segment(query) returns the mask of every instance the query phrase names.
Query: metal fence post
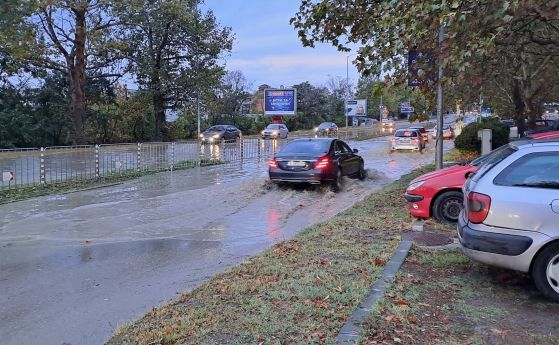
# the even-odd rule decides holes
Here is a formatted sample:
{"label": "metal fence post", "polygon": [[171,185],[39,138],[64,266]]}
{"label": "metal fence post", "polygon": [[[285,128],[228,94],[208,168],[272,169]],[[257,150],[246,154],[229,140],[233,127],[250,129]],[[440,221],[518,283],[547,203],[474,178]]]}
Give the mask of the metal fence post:
{"label": "metal fence post", "polygon": [[257,140],[257,158],[259,162],[261,158],[261,140],[259,137]]}
{"label": "metal fence post", "polygon": [[95,147],[95,174],[96,178],[98,178],[100,177],[100,173],[99,156],[99,145],[96,144]]}
{"label": "metal fence post", "polygon": [[174,167],[175,161],[175,142],[172,142],[171,145],[171,170],[172,172]]}
{"label": "metal fence post", "polygon": [[40,181],[41,185],[45,184],[46,180],[45,167],[45,149],[46,148],[42,147],[40,149]]}
{"label": "metal fence post", "polygon": [[138,142],[137,145],[137,172],[141,171],[140,170],[141,164],[141,146],[142,144]]}
{"label": "metal fence post", "polygon": [[244,142],[243,138],[238,139],[240,140],[240,159],[243,160],[244,158]]}

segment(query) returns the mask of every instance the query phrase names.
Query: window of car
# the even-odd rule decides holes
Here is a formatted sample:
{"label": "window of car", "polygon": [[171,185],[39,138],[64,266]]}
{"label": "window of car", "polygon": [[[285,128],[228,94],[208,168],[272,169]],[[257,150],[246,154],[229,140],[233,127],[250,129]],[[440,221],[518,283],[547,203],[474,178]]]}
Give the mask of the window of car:
{"label": "window of car", "polygon": [[280,129],[280,126],[277,124],[270,124],[265,128],[271,130],[275,130]]}
{"label": "window of car", "polygon": [[473,181],[478,181],[482,177],[496,165],[512,154],[518,150],[514,146],[506,145],[499,148],[482,157],[484,157],[481,163],[479,163],[479,168],[476,172],[472,178]]}
{"label": "window of car", "polygon": [[304,141],[294,141],[289,143],[282,149],[280,153],[285,154],[317,154],[328,153],[330,146],[330,141],[324,141],[306,140]]}
{"label": "window of car", "polygon": [[351,151],[348,146],[344,143],[340,141],[336,141],[335,146],[335,153],[338,154],[350,153]]}
{"label": "window of car", "polygon": [[280,129],[282,129],[286,130],[288,128],[284,125],[280,125]]}
{"label": "window of car", "polygon": [[399,130],[395,132],[394,136],[397,137],[417,137],[418,135],[418,131],[416,130]]}
{"label": "window of car", "polygon": [[216,125],[211,127],[207,130],[210,131],[225,131],[226,127],[227,126],[220,125]]}
{"label": "window of car", "polygon": [[511,186],[535,188],[544,188],[559,189],[559,152],[541,152],[528,154],[520,158],[511,164],[500,173],[494,180],[494,184],[504,186]]}

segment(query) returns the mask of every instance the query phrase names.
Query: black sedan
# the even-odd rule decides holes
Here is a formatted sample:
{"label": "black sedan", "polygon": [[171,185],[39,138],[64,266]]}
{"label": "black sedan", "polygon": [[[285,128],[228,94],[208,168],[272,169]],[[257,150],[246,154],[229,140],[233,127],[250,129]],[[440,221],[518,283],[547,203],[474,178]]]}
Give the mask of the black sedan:
{"label": "black sedan", "polygon": [[202,142],[208,142],[210,143],[219,142],[222,140],[235,140],[241,138],[241,131],[234,126],[230,125],[214,125],[199,135]]}
{"label": "black sedan", "polygon": [[349,147],[345,142],[334,138],[314,138],[312,139],[299,139],[290,142],[282,149],[268,162],[270,180],[274,182],[308,183],[313,184],[329,183],[335,191],[340,191],[342,184],[343,176],[362,179],[366,179],[366,172],[364,168],[364,161],[362,157],[356,154],[358,151]]}

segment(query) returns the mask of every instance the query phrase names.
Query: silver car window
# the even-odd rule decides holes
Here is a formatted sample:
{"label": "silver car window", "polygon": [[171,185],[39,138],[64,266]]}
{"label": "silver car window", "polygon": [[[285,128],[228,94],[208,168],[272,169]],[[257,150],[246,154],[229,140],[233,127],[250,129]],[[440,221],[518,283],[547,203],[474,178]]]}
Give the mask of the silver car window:
{"label": "silver car window", "polygon": [[559,189],[559,152],[540,152],[526,155],[518,159],[502,171],[494,180],[495,185],[525,187]]}
{"label": "silver car window", "polygon": [[476,182],[496,165],[515,152],[517,149],[509,145],[503,147],[496,150],[492,152],[486,156],[484,156],[484,161],[481,163],[479,168],[472,178],[472,180]]}

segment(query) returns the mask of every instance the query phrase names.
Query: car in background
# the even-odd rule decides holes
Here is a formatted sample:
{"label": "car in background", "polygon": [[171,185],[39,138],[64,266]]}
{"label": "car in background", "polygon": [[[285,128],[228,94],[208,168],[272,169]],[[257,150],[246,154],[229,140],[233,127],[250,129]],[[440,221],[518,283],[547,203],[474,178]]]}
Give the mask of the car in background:
{"label": "car in background", "polygon": [[555,139],[559,139],[559,130],[551,130],[553,131],[548,131],[537,133],[531,134],[531,135],[527,137],[527,139],[544,140]]}
{"label": "car in background", "polygon": [[428,142],[429,140],[429,134],[425,128],[424,126],[423,126],[416,125],[408,127],[411,129],[417,129],[421,134],[425,142]]}
{"label": "car in background", "polygon": [[[447,124],[443,124],[442,131],[443,129],[443,139],[453,139],[454,137],[454,130],[451,125]],[[438,130],[436,126],[435,126],[432,133],[432,138],[435,139],[436,139]]]}
{"label": "car in background", "polygon": [[310,138],[308,139],[299,139],[291,141],[278,152],[268,161],[269,171],[269,177],[272,182],[276,182],[320,184],[325,183],[331,184],[333,190],[338,191],[342,188],[343,175],[363,180],[367,177],[363,158],[357,154],[358,150],[352,149],[343,141],[333,138]]}
{"label": "car in background", "polygon": [[289,132],[285,124],[269,124],[261,133],[262,138],[265,139],[278,139],[287,138],[289,133]]}
{"label": "car in background", "polygon": [[382,120],[381,123],[381,128],[383,133],[390,133],[390,134],[394,133],[395,129],[395,122],[392,120]]}
{"label": "car in background", "polygon": [[549,120],[536,120],[536,125],[534,129],[532,129],[524,131],[524,136],[531,136],[534,134],[542,133],[551,131],[555,131],[559,130],[559,121]]}
{"label": "car in background", "polygon": [[227,141],[228,140],[236,140],[240,138],[242,134],[240,130],[236,127],[231,125],[214,125],[209,128],[199,135],[200,141],[205,142],[213,143],[215,142],[219,142],[223,140]]}
{"label": "car in background", "polygon": [[337,135],[338,131],[338,127],[335,123],[331,122],[322,122],[319,126],[314,129],[316,135],[320,136],[324,136]]}
{"label": "car in background", "polygon": [[536,286],[544,296],[559,303],[559,140],[530,140],[511,143],[487,160],[464,185],[464,208],[460,214],[457,226],[459,240],[465,254],[476,261],[495,266],[530,273]]}
{"label": "car in background", "polygon": [[400,150],[411,150],[422,151],[425,147],[425,143],[421,134],[418,129],[398,129],[390,139],[390,145],[391,151]]}

